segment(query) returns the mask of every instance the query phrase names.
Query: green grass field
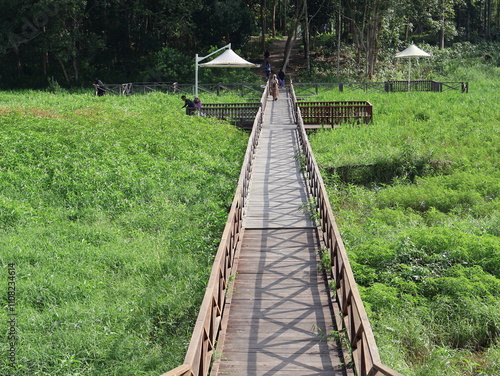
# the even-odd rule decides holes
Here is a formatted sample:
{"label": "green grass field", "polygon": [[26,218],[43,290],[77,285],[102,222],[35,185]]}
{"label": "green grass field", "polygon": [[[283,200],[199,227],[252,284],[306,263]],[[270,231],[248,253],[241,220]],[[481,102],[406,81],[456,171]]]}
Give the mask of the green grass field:
{"label": "green grass field", "polygon": [[[220,121],[185,115],[179,96],[156,94],[121,97],[107,96],[99,98],[85,94],[54,94],[39,92],[7,93],[0,93],[0,282],[2,306],[0,322],[1,340],[0,375],[158,375],[182,363],[231,202],[236,188],[248,134]],[[9,287],[15,287],[15,301],[8,296]]]}
{"label": "green grass field", "polygon": [[[248,134],[218,120],[185,116],[180,97],[161,94],[97,98],[88,94],[30,92],[0,92],[0,289],[3,309],[0,313],[1,346],[0,375],[158,375],[182,363],[238,179]],[[455,59],[436,69],[436,81],[469,81],[470,93],[366,93],[359,91],[322,93],[315,100],[369,100],[374,106],[374,123],[367,125],[346,125],[334,130],[321,130],[309,136],[328,188],[331,202],[373,327],[383,363],[409,376],[500,375],[500,130],[500,69],[495,66]],[[239,101],[234,98],[205,97],[204,102]]]}
{"label": "green grass field", "polygon": [[376,337],[383,363],[406,375],[431,376],[486,375],[500,375],[500,91],[500,68],[489,65],[468,66],[466,61],[450,61],[448,70],[437,81],[468,81],[471,89],[468,94],[457,92],[430,93],[420,92],[400,93],[328,92],[320,95],[314,100],[365,100],[373,103],[374,121],[368,125],[345,125],[335,130],[321,130],[310,136],[312,146],[328,187],[329,197]]}

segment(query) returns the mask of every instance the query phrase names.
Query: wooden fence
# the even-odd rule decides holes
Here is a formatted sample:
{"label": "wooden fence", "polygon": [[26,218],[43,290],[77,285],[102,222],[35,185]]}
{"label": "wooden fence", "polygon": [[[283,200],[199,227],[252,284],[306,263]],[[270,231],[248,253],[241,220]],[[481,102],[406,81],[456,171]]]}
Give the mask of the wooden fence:
{"label": "wooden fence", "polygon": [[[227,120],[234,124],[244,128],[251,128],[258,113],[261,106],[261,102],[255,102],[253,103],[203,103],[202,108],[195,112],[202,116],[212,117],[216,117],[223,120]],[[195,107],[190,110],[196,111]]]}
{"label": "wooden fence", "polygon": [[397,92],[416,91],[439,92],[447,91],[452,90],[459,90],[466,93],[468,92],[468,82],[448,82],[426,81],[388,81],[384,83],[386,92]]}
{"label": "wooden fence", "polygon": [[[466,93],[468,92],[468,82],[447,82],[425,81],[387,81],[386,82],[320,83],[293,83],[297,98],[308,97],[330,90],[337,90],[341,92],[349,90],[394,92],[401,91],[427,91],[440,92],[456,90]],[[105,84],[105,94],[121,95],[144,94],[157,91],[190,96],[194,95],[195,89],[195,84],[180,84],[176,82],[171,83],[161,82],[132,82],[134,83],[112,84]],[[233,93],[245,98],[259,98],[265,85],[258,83],[233,83],[229,84],[198,84],[199,96],[205,93],[209,93],[219,95],[226,93]]]}
{"label": "wooden fence", "polygon": [[304,125],[334,125],[346,122],[362,122],[366,124],[372,121],[373,115],[372,105],[366,101],[344,101],[322,102],[308,102],[298,101],[294,107],[296,113],[298,108],[300,108],[302,119]]}
{"label": "wooden fence", "polygon": [[456,90],[466,93],[468,92],[468,82],[448,82],[426,81],[385,81],[387,82],[335,83],[293,83],[295,92],[298,99],[310,97],[326,91],[337,90],[341,92],[349,90],[366,91],[364,92],[375,91],[385,92],[408,91],[427,91],[440,92]]}
{"label": "wooden fence", "polygon": [[[190,96],[194,95],[195,89],[195,84],[182,84],[175,82],[171,83],[163,82],[131,82],[133,83],[115,84],[106,84],[105,87],[106,94],[121,95],[146,94],[152,92],[162,92]],[[245,98],[254,98],[258,101],[265,85],[258,83],[234,83],[230,84],[198,84],[199,95],[209,93],[219,95],[226,93],[232,93]]]}
{"label": "wooden fence", "polygon": [[[322,239],[330,255],[330,266],[331,274],[335,284],[336,299],[342,318],[342,323],[347,333],[352,352],[357,376],[401,376],[399,373],[385,366],[381,362],[373,333],[352,272],[346,251],[337,226],[320,172],[311,148],[302,119],[300,107],[296,107],[300,150],[303,157],[306,177],[309,192],[314,199],[319,217],[319,222],[322,232]],[[291,99],[293,104],[297,103],[293,85],[291,85],[290,90]]]}
{"label": "wooden fence", "polygon": [[225,313],[226,293],[230,286],[231,278],[235,273],[234,262],[240,249],[242,234],[242,211],[246,205],[246,201],[255,151],[257,146],[263,119],[262,113],[265,108],[268,95],[268,85],[262,95],[258,113],[254,120],[254,124],[245,155],[235,196],[215,259],[205,294],[185,358],[184,364],[163,374],[162,376],[205,376],[209,374],[213,353],[218,336],[221,330]]}
{"label": "wooden fence", "polygon": [[459,90],[463,93],[468,93],[469,88],[468,83],[469,82],[440,82],[439,91],[441,92],[455,90]]}

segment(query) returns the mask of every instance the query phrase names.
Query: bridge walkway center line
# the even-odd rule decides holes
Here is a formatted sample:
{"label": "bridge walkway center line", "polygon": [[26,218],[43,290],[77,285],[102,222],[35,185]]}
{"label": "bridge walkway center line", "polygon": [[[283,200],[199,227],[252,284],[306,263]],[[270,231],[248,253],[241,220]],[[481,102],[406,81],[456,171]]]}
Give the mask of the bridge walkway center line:
{"label": "bridge walkway center line", "polygon": [[349,375],[343,361],[342,352],[330,334],[336,329],[333,323],[329,289],[324,275],[319,268],[319,255],[320,244],[317,229],[306,210],[308,199],[306,184],[296,154],[298,149],[297,126],[293,121],[290,101],[283,89],[278,100],[268,99],[251,178],[248,199],[243,221],[244,229],[234,288],[228,300],[230,314],[225,317],[228,325],[220,336],[211,375],[265,376]]}

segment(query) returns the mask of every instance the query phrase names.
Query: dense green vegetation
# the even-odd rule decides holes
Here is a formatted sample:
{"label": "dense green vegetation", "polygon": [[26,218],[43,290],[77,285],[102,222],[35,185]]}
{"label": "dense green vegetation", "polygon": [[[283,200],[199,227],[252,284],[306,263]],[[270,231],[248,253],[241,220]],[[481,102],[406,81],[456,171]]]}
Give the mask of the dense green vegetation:
{"label": "dense green vegetation", "polygon": [[[70,94],[53,84],[56,94],[29,91],[0,93],[0,264],[7,290],[9,264],[14,264],[16,285],[15,370],[7,357],[0,358],[0,374],[25,375],[157,375],[182,363],[238,176],[248,135],[227,124],[211,119],[185,116],[179,96],[152,94],[143,96],[95,98],[89,94]],[[500,373],[500,349],[498,343],[500,327],[500,240],[499,102],[500,76],[497,47],[465,43],[446,50],[433,49],[434,58],[414,66],[414,77],[450,81],[469,81],[470,92],[420,93],[330,92],[319,95],[318,100],[369,100],[374,106],[375,123],[366,126],[348,125],[311,134],[311,141],[328,186],[331,202],[374,329],[384,363],[408,375],[496,375]],[[395,73],[389,60],[379,78],[406,78],[406,64],[399,62]],[[336,76],[318,61],[313,70],[302,77],[332,78]],[[0,313],[0,330],[7,334],[11,328],[7,308]],[[242,99],[203,97],[203,101],[236,102]],[[357,77],[360,72],[350,65],[344,77]],[[9,308],[12,302],[3,293],[2,306]],[[1,349],[9,349],[8,337],[2,337]],[[329,41],[319,38],[317,47]]]}
{"label": "dense green vegetation", "polygon": [[[214,47],[221,47],[229,43],[246,58],[261,63],[268,39],[278,36],[299,37],[302,41],[304,57],[307,62],[303,68],[310,70],[316,61],[323,57],[317,55],[314,37],[323,36],[328,45],[325,53],[339,52],[345,47],[354,49],[353,58],[336,53],[340,65],[354,63],[363,76],[372,78],[385,68],[379,57],[384,50],[404,47],[411,42],[426,43],[443,48],[455,42],[497,41],[500,30],[500,0],[435,0],[417,1],[385,0],[196,0],[185,1],[175,0],[105,0],[3,0],[0,16],[0,83],[2,88],[45,88],[51,79],[64,86],[89,86],[95,76],[107,83],[118,83],[144,81],[158,81],[188,83],[193,82],[192,68],[195,54],[203,56]],[[272,55],[272,64],[278,69],[290,52],[289,47]]]}
{"label": "dense green vegetation", "polygon": [[158,375],[182,363],[220,237],[235,190],[248,135],[232,126],[217,120],[185,115],[180,97],[161,94],[125,97],[95,97],[88,94],[54,94],[30,91],[21,93],[0,92],[0,246],[1,294],[0,331],[5,334],[11,329],[7,315],[12,302],[7,300],[8,264],[14,264],[16,289],[15,304],[15,361],[8,360],[9,341],[6,335],[1,336],[0,375]]}
{"label": "dense green vegetation", "polygon": [[500,68],[479,57],[466,59],[452,51],[447,51],[449,58],[426,62],[434,67],[428,78],[444,81],[469,81],[469,94],[457,92],[430,93],[424,92],[394,93],[353,91],[341,93],[331,91],[314,98],[320,100],[369,100],[374,106],[374,122],[368,125],[345,125],[335,130],[320,130],[310,136],[312,146],[328,187],[329,197],[375,333],[383,362],[404,374],[421,376],[500,375],[500,197]]}

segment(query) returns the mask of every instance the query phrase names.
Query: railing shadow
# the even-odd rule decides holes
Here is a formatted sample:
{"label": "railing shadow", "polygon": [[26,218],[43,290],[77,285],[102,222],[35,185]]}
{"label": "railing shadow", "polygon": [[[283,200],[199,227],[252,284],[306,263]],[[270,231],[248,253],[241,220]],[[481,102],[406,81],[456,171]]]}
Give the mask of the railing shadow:
{"label": "railing shadow", "polygon": [[263,119],[263,112],[266,106],[269,89],[267,84],[261,98],[261,106],[255,118],[247,148],[236,191],[217,253],[214,261],[212,270],[186,355],[184,360],[184,364],[161,375],[164,376],[189,376],[208,375],[211,367],[212,357],[219,334],[222,328],[222,324],[225,312],[226,294],[231,282],[231,276],[235,274],[234,262],[241,243],[243,211],[246,205],[246,201],[252,168],[253,157],[257,147]]}
{"label": "railing shadow", "polygon": [[335,284],[336,298],[342,317],[342,323],[347,333],[357,376],[401,376],[401,374],[382,364],[380,358],[373,333],[353,275],[346,251],[337,226],[320,172],[311,148],[303,122],[300,107],[299,108],[292,83],[290,89],[292,108],[296,111],[294,117],[298,125],[299,146],[302,156],[304,172],[306,176],[309,193],[315,201],[324,243],[330,254],[330,270]]}
{"label": "railing shadow", "polygon": [[[343,243],[334,218],[320,172],[311,149],[296,100],[293,85],[291,87],[292,108],[297,109],[294,118],[298,125],[299,145],[303,158],[309,193],[315,198],[323,240],[331,256],[330,268],[336,289],[336,301],[342,315],[342,324],[346,330],[352,351],[357,376],[401,376],[401,374],[382,364],[371,327],[358,290]],[[231,277],[236,271],[233,266],[241,245],[242,235],[242,221],[252,169],[252,162],[262,125],[262,116],[266,103],[269,89],[266,85],[261,101],[261,108],[255,120],[245,156],[236,192],[217,253],[204,297],[183,365],[169,371],[160,376],[202,376],[209,375],[215,344],[222,329],[223,318],[225,314],[226,292],[230,286]]]}

